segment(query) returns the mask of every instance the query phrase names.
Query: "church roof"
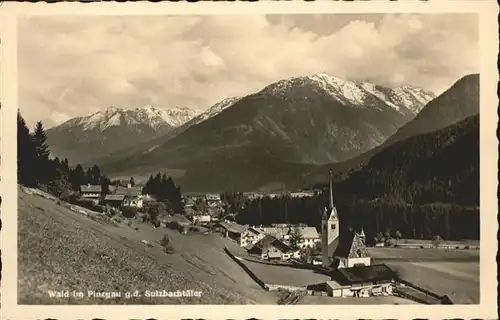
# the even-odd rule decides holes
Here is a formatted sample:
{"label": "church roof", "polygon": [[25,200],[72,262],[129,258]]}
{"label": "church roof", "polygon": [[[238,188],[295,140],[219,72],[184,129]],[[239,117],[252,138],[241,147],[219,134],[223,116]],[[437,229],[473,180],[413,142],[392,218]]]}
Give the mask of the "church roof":
{"label": "church roof", "polygon": [[349,232],[340,233],[339,245],[335,251],[334,256],[342,258],[360,258],[369,257],[367,249],[365,245],[357,233],[351,231],[347,231]]}
{"label": "church roof", "polygon": [[386,281],[393,280],[395,276],[394,271],[390,269],[387,265],[383,264],[379,264],[377,265],[363,266],[359,267],[345,268],[339,269],[339,271],[342,276],[347,283],[357,283],[377,281],[381,281],[386,280]]}
{"label": "church roof", "polygon": [[278,239],[270,235],[266,235],[263,239],[259,240],[253,247],[252,250],[255,251],[262,252],[266,250],[270,247],[274,247],[282,252],[289,252],[293,251],[293,249]]}

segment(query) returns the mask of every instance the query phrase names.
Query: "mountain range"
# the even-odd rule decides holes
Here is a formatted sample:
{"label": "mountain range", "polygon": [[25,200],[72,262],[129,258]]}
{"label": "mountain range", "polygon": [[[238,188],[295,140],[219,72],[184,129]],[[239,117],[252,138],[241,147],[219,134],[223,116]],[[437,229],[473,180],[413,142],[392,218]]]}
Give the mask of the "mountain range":
{"label": "mountain range", "polygon": [[273,83],[256,93],[244,97],[231,99],[214,115],[179,128],[175,135],[167,135],[143,146],[134,147],[134,152],[123,153],[119,156],[114,155],[99,163],[108,172],[119,174],[143,174],[165,168],[181,170],[190,175],[201,167],[216,166],[223,159],[226,164],[243,158],[245,163],[250,163],[254,166],[262,166],[265,158],[296,164],[316,165],[344,161],[362,153],[382,143],[415,115],[435,95],[421,89],[406,87],[392,89],[367,83],[358,83],[344,80],[324,74],[317,74],[312,76],[288,79]]}
{"label": "mountain range", "polygon": [[[394,145],[405,144],[409,138],[426,134],[433,134],[479,113],[479,75],[465,76],[439,96],[425,90],[408,86],[392,88],[366,82],[348,81],[322,73],[311,76],[292,78],[272,83],[256,93],[241,97],[234,97],[223,100],[201,113],[188,115],[177,122],[170,121],[146,121],[143,138],[110,148],[86,158],[88,163],[99,164],[104,172],[113,176],[148,176],[152,173],[163,171],[173,175],[185,191],[210,191],[296,188],[323,180],[330,167],[339,174],[341,180],[356,176],[375,157],[381,157]],[[85,126],[85,117],[71,120],[51,130],[62,132],[101,131],[94,136],[102,145],[102,133],[114,128],[137,132],[138,124],[130,120],[122,121],[120,126],[103,125]],[[77,150],[83,139],[78,139],[72,143]],[[80,157],[78,163],[86,162]],[[120,114],[131,112],[122,110]]]}
{"label": "mountain range", "polygon": [[90,115],[71,119],[55,127],[51,128],[46,132],[53,156],[68,158],[70,163],[85,163],[96,158],[131,145],[143,143],[155,137],[161,136],[190,120],[199,113],[187,108],[176,108],[165,110],[158,109],[153,106],[145,106],[147,107],[128,110],[114,107],[110,107],[105,110],[94,113]]}
{"label": "mountain range", "polygon": [[[272,189],[295,188],[314,185],[325,181],[327,172],[331,169],[336,173],[336,179],[345,183],[345,190],[351,190],[346,186],[350,185],[362,190],[364,181],[358,177],[369,177],[368,171],[386,161],[387,170],[401,171],[403,175],[408,168],[405,164],[409,159],[393,157],[394,152],[417,156],[422,149],[429,149],[431,154],[438,153],[445,144],[440,142],[446,136],[440,131],[446,129],[452,132],[463,130],[469,130],[469,137],[479,130],[474,121],[469,120],[468,125],[458,125],[459,123],[479,114],[479,75],[473,74],[461,78],[447,90],[427,104],[414,119],[401,126],[393,135],[380,145],[358,156],[342,162],[316,165],[289,162],[260,153],[261,161],[265,166],[242,159],[236,161],[224,160],[234,164],[230,174],[216,166],[207,164],[188,171],[181,181],[188,189],[205,190],[219,190],[222,181],[235,189]],[[477,153],[479,140],[470,139],[464,144],[457,142],[454,152],[462,147],[462,152]],[[475,168],[474,155],[462,157],[455,161],[463,161],[462,166]],[[432,156],[427,155],[427,163],[430,171],[435,163]],[[457,171],[456,175],[458,180],[466,178]],[[406,179],[402,178],[398,185],[405,185]],[[454,140],[454,135],[448,138],[451,144]],[[395,163],[400,160],[404,163],[399,166]],[[426,135],[426,138],[409,139]],[[420,164],[419,170],[426,170]],[[467,184],[460,184],[465,189]],[[391,185],[385,180],[386,186]],[[388,197],[392,192],[386,192]],[[441,154],[447,154],[447,150]]]}

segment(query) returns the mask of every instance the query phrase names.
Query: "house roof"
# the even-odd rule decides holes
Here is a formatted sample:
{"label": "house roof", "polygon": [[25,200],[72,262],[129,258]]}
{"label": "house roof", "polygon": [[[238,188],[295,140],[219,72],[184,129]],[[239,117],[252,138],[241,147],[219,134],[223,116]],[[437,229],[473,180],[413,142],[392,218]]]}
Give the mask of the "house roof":
{"label": "house roof", "polygon": [[376,281],[385,280],[390,280],[394,279],[395,275],[394,271],[390,269],[387,265],[383,264],[379,264],[377,265],[373,265],[338,269],[343,278],[349,283],[356,283]]}
{"label": "house roof", "polygon": [[142,194],[142,187],[133,187],[129,188],[121,186],[119,186],[115,189],[114,194],[121,195],[134,196],[138,196]]}
{"label": "house roof", "polygon": [[125,195],[110,194],[105,196],[105,202],[106,200],[111,201],[123,201],[125,197]]}
{"label": "house roof", "polygon": [[270,235],[277,238],[281,238],[288,234],[290,228],[288,227],[261,227],[256,229],[267,235]]}
{"label": "house roof", "polygon": [[[303,238],[319,238],[319,235],[316,228],[314,227],[297,227],[300,231]],[[292,232],[293,232],[293,228],[289,231]]]}
{"label": "house roof", "polygon": [[344,258],[358,258],[369,257],[369,254],[364,243],[362,241],[358,234],[351,231],[347,231],[349,232],[340,233],[339,245],[335,251],[334,256]]}
{"label": "house roof", "polygon": [[99,192],[99,194],[102,190],[102,189],[101,185],[81,185],[81,192],[93,192],[91,193]]}
{"label": "house roof", "polygon": [[242,233],[244,232],[249,228],[246,226],[235,223],[220,222],[219,225],[223,226],[222,227],[230,232],[237,233]]}
{"label": "house roof", "polygon": [[173,222],[181,224],[191,224],[191,221],[186,217],[182,215],[178,214],[174,214],[174,215],[161,220],[163,222]]}
{"label": "house roof", "polygon": [[293,251],[293,249],[278,239],[270,235],[266,235],[263,239],[259,240],[254,246],[254,248],[257,248],[263,251],[264,250],[268,249],[270,247],[274,247],[281,251],[282,252],[288,252]]}
{"label": "house roof", "polygon": [[205,196],[207,200],[221,200],[221,198],[219,194],[206,194]]}

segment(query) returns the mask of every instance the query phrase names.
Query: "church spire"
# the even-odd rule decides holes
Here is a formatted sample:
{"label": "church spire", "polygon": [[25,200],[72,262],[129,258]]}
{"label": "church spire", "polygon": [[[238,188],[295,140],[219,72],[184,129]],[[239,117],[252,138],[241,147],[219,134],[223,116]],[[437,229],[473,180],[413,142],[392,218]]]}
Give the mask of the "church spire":
{"label": "church spire", "polygon": [[333,185],[332,178],[333,174],[331,169],[330,168],[329,175],[329,208],[330,210],[334,208],[333,197]]}

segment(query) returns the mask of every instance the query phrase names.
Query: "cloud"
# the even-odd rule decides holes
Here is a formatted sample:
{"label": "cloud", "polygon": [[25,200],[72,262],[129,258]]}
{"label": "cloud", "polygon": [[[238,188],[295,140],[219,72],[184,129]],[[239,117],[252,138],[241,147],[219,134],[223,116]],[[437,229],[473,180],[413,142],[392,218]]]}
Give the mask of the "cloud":
{"label": "cloud", "polygon": [[33,17],[20,20],[18,37],[20,106],[31,127],[38,119],[50,126],[70,117],[85,115],[110,106],[133,108],[152,103],[163,108],[179,106],[203,109],[226,97],[254,92],[277,80],[323,72],[353,80],[368,80],[387,85],[414,85],[441,92],[463,75],[478,71],[478,23],[476,14],[425,14],[361,15],[340,15],[202,16],[109,16]]}

